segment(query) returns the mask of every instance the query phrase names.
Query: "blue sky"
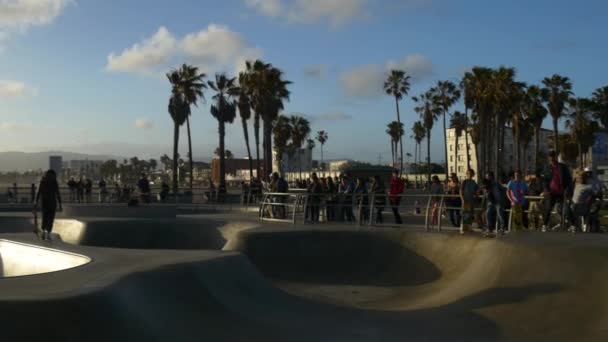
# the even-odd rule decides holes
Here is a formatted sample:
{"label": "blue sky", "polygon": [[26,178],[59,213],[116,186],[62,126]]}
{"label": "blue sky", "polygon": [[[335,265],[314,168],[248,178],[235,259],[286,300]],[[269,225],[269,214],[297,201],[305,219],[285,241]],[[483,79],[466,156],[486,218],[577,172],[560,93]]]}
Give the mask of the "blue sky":
{"label": "blue sky", "polygon": [[[211,75],[219,71],[236,74],[245,59],[261,58],[283,69],[288,80],[293,80],[291,101],[286,104],[286,113],[302,113],[311,119],[313,131],[326,129],[330,137],[325,149],[326,158],[350,158],[373,161],[390,159],[390,147],[385,129],[387,123],[395,119],[394,101],[382,93],[379,86],[387,69],[393,65],[403,68],[414,76],[410,96],[417,95],[439,80],[456,79],[471,66],[515,66],[520,80],[538,84],[542,78],[557,73],[571,77],[577,96],[589,96],[594,89],[608,84],[608,69],[605,64],[608,47],[604,42],[608,29],[604,19],[608,3],[598,0],[567,1],[563,0],[506,1],[456,0],[229,0],[222,1],[178,0],[121,1],[117,0],[0,0],[0,151],[12,150],[39,151],[60,149],[81,152],[156,157],[171,150],[172,124],[166,109],[170,88],[163,74],[183,62],[194,63]],[[210,115],[208,101],[195,108],[192,119],[194,156],[208,158],[217,145],[217,124]],[[241,157],[245,152],[241,125],[237,122],[227,129],[227,147]],[[443,160],[443,138],[439,121],[433,132],[432,159]],[[417,119],[409,97],[402,102],[402,117],[409,137],[411,124]],[[413,143],[408,137],[404,148],[413,153]],[[187,144],[183,133],[180,151],[185,151]]]}

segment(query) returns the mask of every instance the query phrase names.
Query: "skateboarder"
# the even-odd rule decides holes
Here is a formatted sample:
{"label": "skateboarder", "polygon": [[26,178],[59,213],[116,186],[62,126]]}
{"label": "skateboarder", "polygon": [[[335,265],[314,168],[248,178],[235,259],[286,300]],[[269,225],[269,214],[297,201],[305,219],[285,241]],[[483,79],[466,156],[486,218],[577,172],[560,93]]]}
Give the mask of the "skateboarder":
{"label": "skateboarder", "polygon": [[42,216],[42,226],[41,239],[51,241],[51,233],[57,208],[62,209],[62,202],[56,177],[55,171],[51,169],[46,172],[40,183],[34,206],[34,213],[36,213],[38,209],[38,203],[41,202]]}

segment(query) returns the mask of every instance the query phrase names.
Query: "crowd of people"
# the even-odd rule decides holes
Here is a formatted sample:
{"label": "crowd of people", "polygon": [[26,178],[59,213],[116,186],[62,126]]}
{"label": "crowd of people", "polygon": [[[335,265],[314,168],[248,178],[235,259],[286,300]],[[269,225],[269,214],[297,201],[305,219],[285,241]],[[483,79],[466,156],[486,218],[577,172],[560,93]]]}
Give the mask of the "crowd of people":
{"label": "crowd of people", "polygon": [[[515,230],[526,229],[546,231],[564,229],[574,232],[600,232],[599,213],[602,205],[603,187],[591,169],[575,170],[574,178],[567,165],[559,162],[555,152],[550,152],[548,166],[541,172],[523,172],[517,169],[510,175],[497,179],[493,172],[488,172],[477,184],[474,170],[467,170],[466,179],[460,181],[455,173],[443,183],[438,176],[433,176],[429,186],[430,198],[429,223],[436,226],[441,218],[447,216],[451,224],[464,234],[475,225],[487,234],[503,234],[511,228]],[[394,171],[388,189],[381,177],[353,177],[347,173],[337,177],[320,177],[314,172],[308,180],[297,180],[289,185],[277,172],[272,174],[265,190],[271,193],[287,193],[289,188],[296,192],[307,193],[304,216],[306,222],[317,223],[322,215],[326,221],[349,222],[373,220],[377,224],[384,223],[384,210],[388,205],[392,210],[395,224],[403,224],[400,212],[403,208],[401,204],[406,187],[406,182]],[[264,215],[285,220],[287,196],[278,195],[267,200],[271,203]],[[421,214],[420,205],[415,202],[415,213]],[[557,224],[551,225],[552,217],[559,217]],[[359,208],[356,219],[354,208]],[[373,200],[373,213],[370,204]]]}

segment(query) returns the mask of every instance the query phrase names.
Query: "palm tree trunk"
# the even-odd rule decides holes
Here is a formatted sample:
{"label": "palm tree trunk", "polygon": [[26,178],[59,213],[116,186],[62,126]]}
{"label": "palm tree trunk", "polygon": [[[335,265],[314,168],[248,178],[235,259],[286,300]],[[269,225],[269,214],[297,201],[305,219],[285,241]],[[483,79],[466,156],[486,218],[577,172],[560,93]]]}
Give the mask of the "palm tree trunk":
{"label": "palm tree trunk", "polygon": [[[443,126],[444,146],[445,165],[445,169],[446,179],[448,179],[449,178],[448,161],[447,138],[446,125],[446,120],[447,112],[448,111],[444,110],[443,115]],[[458,141],[456,141],[456,146],[458,143]]]}
{"label": "palm tree trunk", "polygon": [[172,181],[173,193],[177,195],[178,189],[178,177],[177,173],[178,169],[178,154],[179,132],[179,125],[176,123],[174,123],[174,135],[173,158],[173,168]]}
{"label": "palm tree trunk", "polygon": [[189,180],[190,191],[192,192],[193,188],[193,159],[192,152],[191,133],[190,128],[189,117],[186,118],[187,128],[188,141],[189,151],[189,156],[188,154],[189,160],[189,169],[190,173]]}
{"label": "palm tree trunk", "polygon": [[465,135],[466,155],[466,160],[467,170],[470,169],[470,163],[469,154],[470,150],[468,138],[468,131],[469,133],[468,126],[468,107],[465,107]]}
{"label": "palm tree trunk", "polygon": [[391,149],[392,163],[393,169],[395,166],[395,146],[394,141],[391,136],[390,141]]}
{"label": "palm tree trunk", "polygon": [[301,158],[301,148],[299,147],[297,152],[298,154],[298,165],[299,175],[300,179],[302,179],[302,175]]}
{"label": "palm tree trunk", "polygon": [[272,123],[267,120],[263,120],[263,139],[264,161],[264,178],[267,178],[270,172],[272,172]]}
{"label": "palm tree trunk", "polygon": [[249,160],[249,167],[250,181],[253,180],[253,162],[251,153],[250,148],[248,131],[247,120],[243,118],[242,119],[242,123],[243,127],[244,137],[246,145],[247,153]]}
{"label": "palm tree trunk", "polygon": [[431,169],[430,149],[431,134],[431,130],[429,129],[427,129],[427,165],[428,171],[427,169],[428,177],[428,189],[430,193],[430,189],[431,175],[432,174]]}
{"label": "palm tree trunk", "polygon": [[539,149],[539,143],[540,127],[534,127],[534,173],[536,174],[539,167],[538,159]]}
{"label": "palm tree trunk", "polygon": [[219,164],[220,180],[218,189],[220,193],[224,192],[226,188],[225,177],[225,124],[223,120],[218,120],[219,142]]}
{"label": "palm tree trunk", "polygon": [[403,148],[402,135],[400,134],[401,126],[400,113],[398,100],[396,96],[395,95],[395,99],[397,114],[397,119],[399,127],[399,134],[400,154],[400,176],[403,172]]}
{"label": "palm tree trunk", "polygon": [[325,144],[321,143],[321,168],[324,172],[325,170],[324,163],[323,146]]}
{"label": "palm tree trunk", "polygon": [[256,113],[255,112],[254,119],[254,136],[256,148],[256,157],[257,179],[259,180],[263,178],[261,178],[260,159],[260,148],[259,150],[260,145],[259,141],[260,141],[259,137],[260,127],[260,115]]}
{"label": "palm tree trunk", "polygon": [[581,169],[584,168],[583,155],[583,151],[582,144],[580,143],[578,143],[578,150],[580,166]]}
{"label": "palm tree trunk", "polygon": [[501,135],[500,123],[497,117],[495,120],[495,128],[496,132],[495,139],[495,148],[494,169],[494,173],[498,180],[499,175],[498,170],[499,172],[499,165],[501,157],[500,144],[501,139],[500,135]]}
{"label": "palm tree trunk", "polygon": [[552,121],[553,125],[553,140],[554,150],[559,157],[558,135],[558,122],[557,118],[554,117]]}

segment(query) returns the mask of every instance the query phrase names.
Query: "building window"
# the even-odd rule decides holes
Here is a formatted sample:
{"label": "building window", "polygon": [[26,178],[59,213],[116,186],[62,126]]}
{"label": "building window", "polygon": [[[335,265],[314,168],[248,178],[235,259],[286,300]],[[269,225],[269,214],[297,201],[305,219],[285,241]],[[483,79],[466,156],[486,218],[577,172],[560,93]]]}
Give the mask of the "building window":
{"label": "building window", "polygon": [[450,144],[450,149],[449,147],[450,151],[453,151],[453,146],[455,145]]}
{"label": "building window", "polygon": [[450,167],[450,172],[454,172],[454,167]]}
{"label": "building window", "polygon": [[450,162],[453,162],[453,156],[450,156]]}
{"label": "building window", "polygon": [[464,172],[464,167],[462,166],[458,166],[458,172],[460,173]]}

